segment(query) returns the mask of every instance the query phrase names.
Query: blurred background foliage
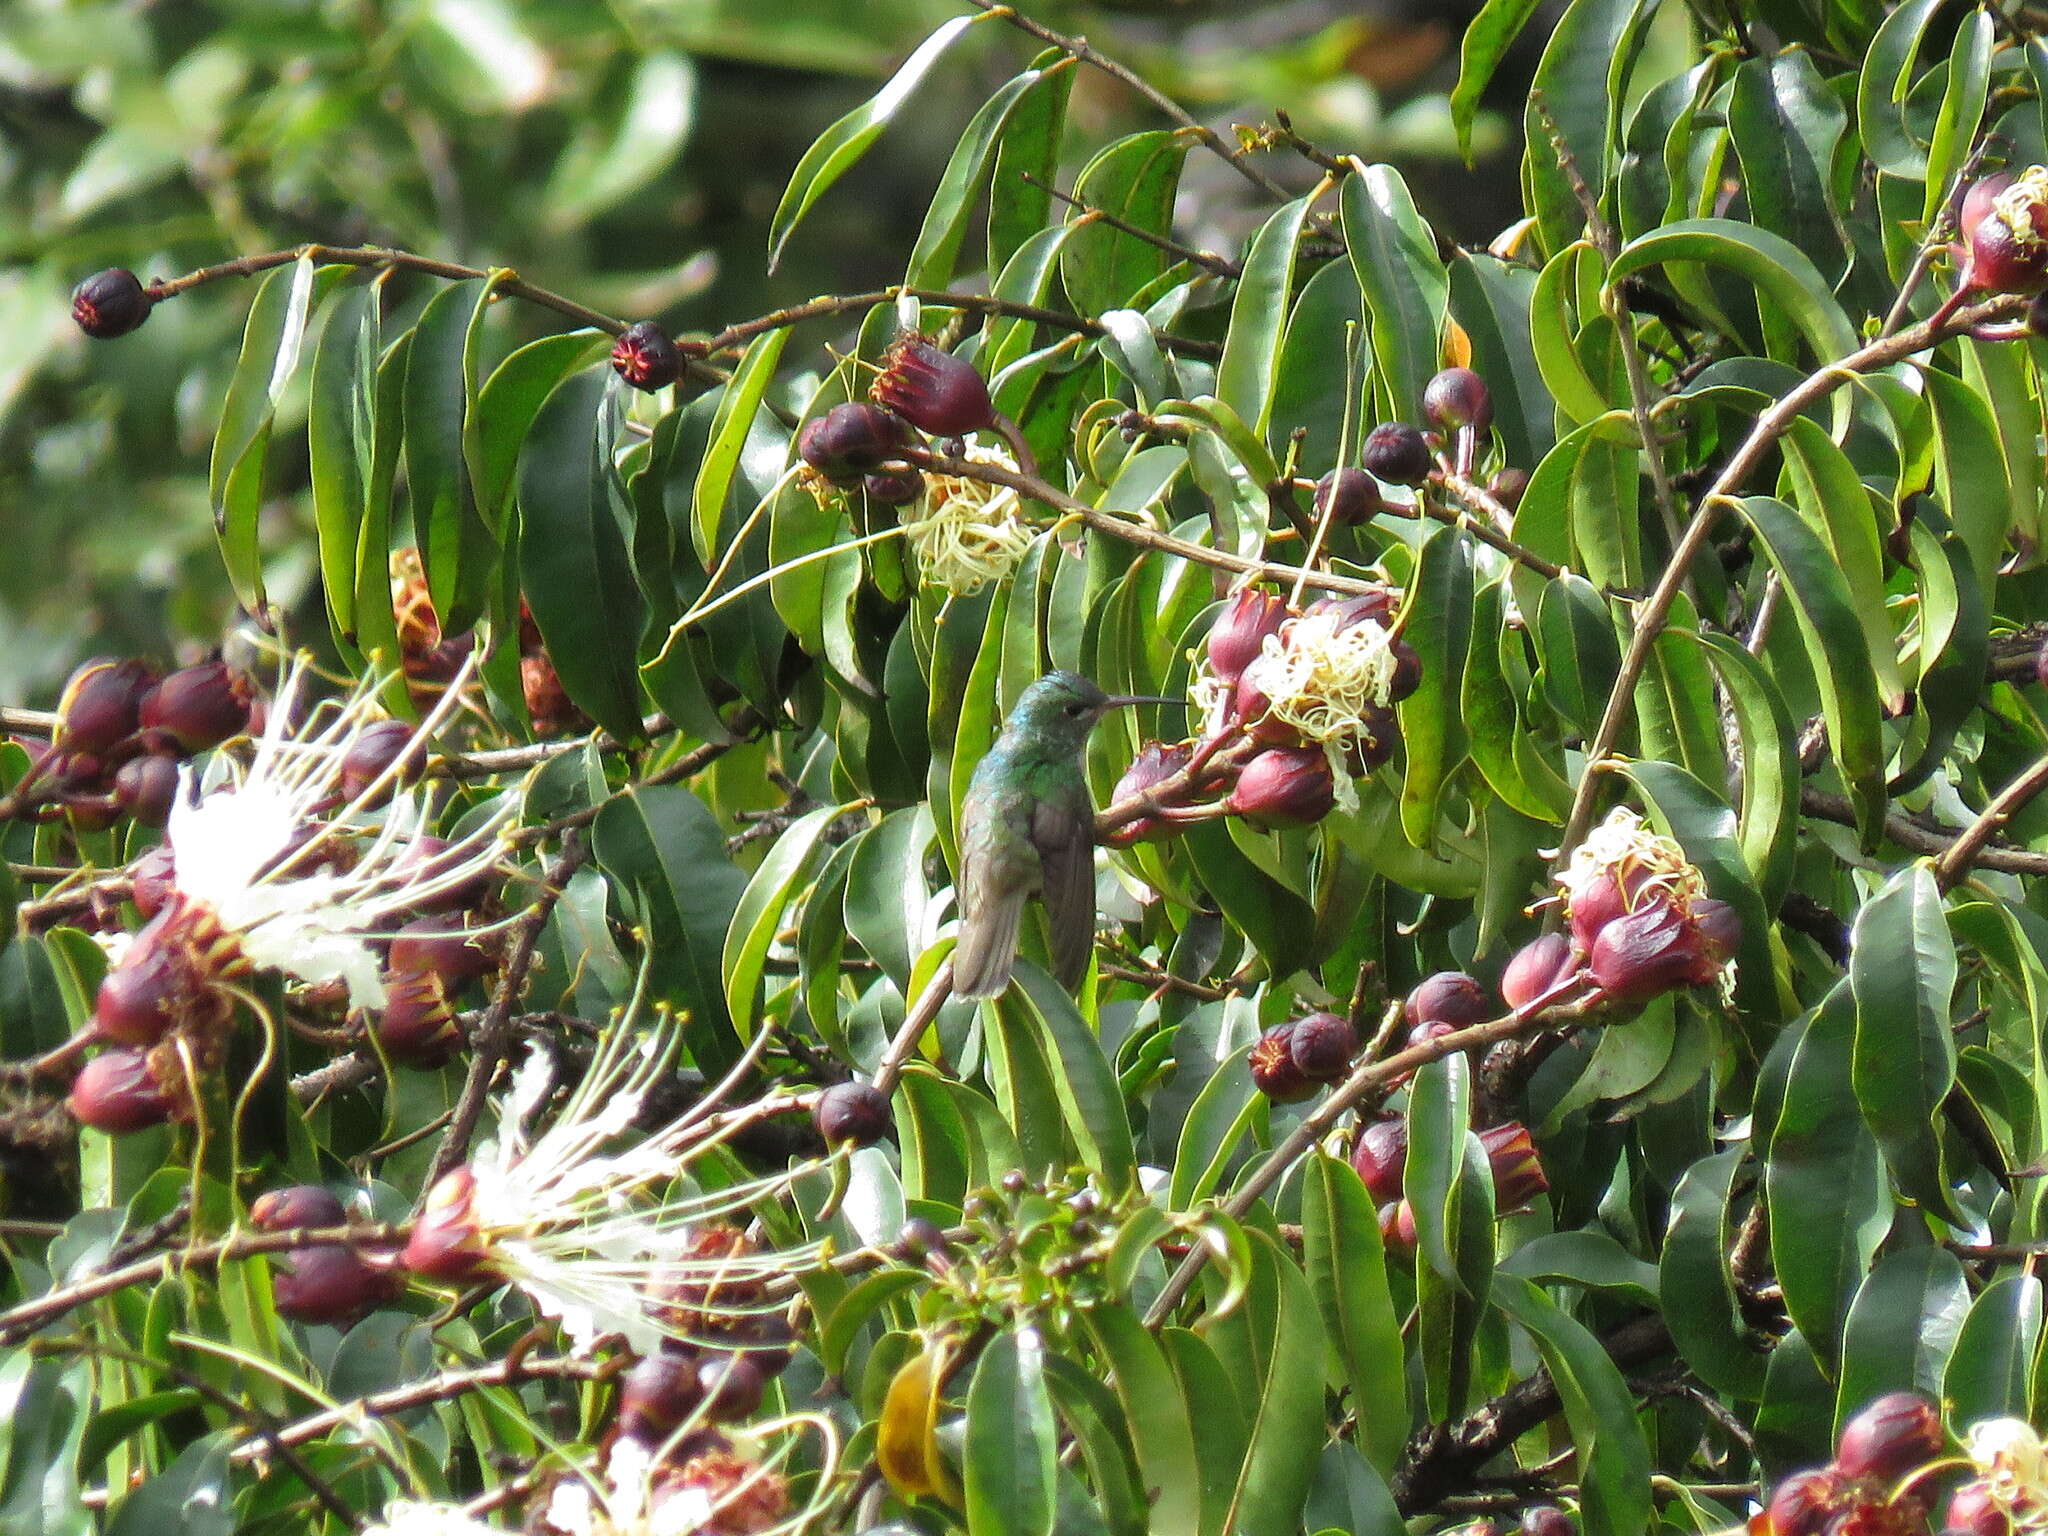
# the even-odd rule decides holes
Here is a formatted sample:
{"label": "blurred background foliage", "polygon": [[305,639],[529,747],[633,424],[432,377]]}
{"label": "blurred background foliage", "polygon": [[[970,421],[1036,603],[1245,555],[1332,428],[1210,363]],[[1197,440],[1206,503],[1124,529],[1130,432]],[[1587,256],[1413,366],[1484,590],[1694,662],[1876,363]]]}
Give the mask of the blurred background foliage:
{"label": "blurred background foliage", "polygon": [[[812,213],[806,237],[771,278],[761,261],[768,224],[791,168],[818,131],[860,100],[956,4],[943,0],[234,0],[156,4],[84,0],[9,0],[0,6],[0,452],[0,699],[44,703],[82,654],[159,652],[168,634],[194,650],[216,642],[233,609],[207,517],[206,458],[251,291],[231,282],[194,292],[120,349],[92,348],[66,318],[70,285],[97,267],[131,264],[145,280],[301,241],[383,244],[476,265],[500,265],[600,309],[701,330],[821,293],[855,291],[892,282],[962,123],[1024,61],[1016,35],[980,28],[929,80],[913,113]],[[1047,23],[1091,37],[1226,133],[1288,103],[1296,131],[1331,150],[1399,164],[1438,230],[1483,243],[1514,213],[1517,111],[1486,113],[1475,140],[1477,175],[1457,166],[1446,110],[1461,31],[1478,4],[1396,0],[1126,0],[1035,7]],[[290,606],[313,578],[299,386],[282,410],[264,532],[276,597]],[[1190,159],[1176,225],[1192,244],[1233,249],[1264,214],[1220,161]],[[1155,120],[1136,97],[1092,70],[1078,77],[1067,131],[1076,153]],[[1493,100],[1518,102],[1546,30],[1535,25],[1493,84]],[[491,344],[504,351],[558,321],[502,309]],[[1272,155],[1274,173],[1308,182],[1308,163]],[[418,280],[406,294],[415,309],[434,285]]]}

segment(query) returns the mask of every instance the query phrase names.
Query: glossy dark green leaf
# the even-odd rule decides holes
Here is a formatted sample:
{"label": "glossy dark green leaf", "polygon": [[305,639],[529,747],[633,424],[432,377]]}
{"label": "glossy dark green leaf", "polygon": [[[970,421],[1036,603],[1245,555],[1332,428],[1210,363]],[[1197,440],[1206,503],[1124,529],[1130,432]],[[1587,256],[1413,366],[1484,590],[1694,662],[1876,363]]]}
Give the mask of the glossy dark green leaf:
{"label": "glossy dark green leaf", "polygon": [[1915,141],[1905,124],[1900,110],[1921,37],[1941,5],[1941,0],[1906,0],[1885,19],[1863,60],[1857,87],[1858,128],[1867,154],[1880,170],[1915,180],[1925,180],[1927,173],[1925,146]]}
{"label": "glossy dark green leaf", "polygon": [[989,272],[1001,275],[1014,256],[1044,232],[1060,237],[1066,227],[1046,228],[1053,199],[1048,189],[1057,178],[1069,97],[1080,70],[1064,65],[1064,51],[1048,48],[1031,62],[1037,79],[1011,110],[1007,127],[996,143],[996,169],[990,182],[987,239]]}
{"label": "glossy dark green leaf", "polygon": [[1751,1340],[1742,1318],[1726,1257],[1735,1232],[1727,1213],[1731,1187],[1745,1154],[1739,1146],[1699,1160],[1685,1172],[1673,1194],[1659,1265],[1659,1287],[1665,1317],[1678,1350],[1688,1367],[1713,1389],[1739,1399],[1756,1399],[1763,1390],[1766,1358],[1760,1341]]}
{"label": "glossy dark green leaf", "polygon": [[1481,586],[1473,597],[1473,632],[1481,641],[1468,647],[1459,707],[1467,734],[1472,761],[1489,788],[1517,813],[1533,819],[1561,823],[1569,809],[1569,796],[1558,794],[1552,781],[1526,775],[1514,749],[1523,728],[1516,696],[1501,668],[1499,646],[1484,637],[1503,634],[1503,586],[1497,582]]}
{"label": "glossy dark green leaf", "polygon": [[782,925],[784,911],[815,863],[825,831],[847,808],[827,806],[805,814],[779,836],[748,882],[727,935],[723,960],[727,1005],[742,1039],[752,1038],[759,990],[770,947]]}
{"label": "glossy dark green leaf", "polygon": [[308,459],[323,591],[335,633],[353,646],[356,629],[356,569],[375,444],[377,367],[380,350],[379,287],[364,282],[342,292],[330,310],[314,357],[308,419]]}
{"label": "glossy dark green leaf", "polygon": [[[1619,112],[1626,95],[1626,81],[1642,41],[1644,26],[1657,9],[1657,0],[1572,0],[1552,32],[1539,62],[1534,83],[1580,173],[1596,198],[1605,194],[1619,137]],[[1546,252],[1555,252],[1581,231],[1585,218],[1532,99],[1524,120],[1525,146],[1523,176],[1530,212],[1536,216]]]}
{"label": "glossy dark green leaf", "polygon": [[1226,1528],[1250,1536],[1297,1536],[1303,1507],[1322,1440],[1323,1385],[1321,1371],[1304,1367],[1322,1357],[1325,1342],[1308,1280],[1273,1238],[1262,1232],[1251,1233],[1255,1265],[1270,1266],[1276,1282],[1276,1313],[1267,1361],[1252,1408],[1249,1444],[1242,1462]]}
{"label": "glossy dark green leaf", "polygon": [[[404,402],[406,474],[415,535],[435,609],[449,634],[469,628],[483,612],[499,541],[478,508],[467,462],[465,429],[477,387],[479,334],[496,285],[493,278],[475,278],[449,284],[430,299],[414,330],[406,368]],[[571,462],[587,467],[587,454],[574,454]]]}
{"label": "glossy dark green leaf", "polygon": [[1275,371],[1293,295],[1296,252],[1309,201],[1305,198],[1287,204],[1270,216],[1250,242],[1234,295],[1226,340],[1217,372],[1215,394],[1254,430],[1263,433],[1276,385]]}
{"label": "glossy dark green leaf", "polygon": [[[1188,144],[1182,136],[1164,129],[1126,136],[1099,151],[1080,171],[1071,194],[1090,207],[1101,208],[1136,228],[1163,234],[1168,229]],[[1078,311],[1091,314],[1129,306],[1136,295],[1166,269],[1169,257],[1155,245],[1096,221],[1066,240],[1059,257],[1061,280]]]}
{"label": "glossy dark green leaf", "polygon": [[610,369],[599,367],[572,376],[554,390],[543,405],[521,454],[518,491],[520,518],[519,561],[522,588],[569,698],[621,741],[640,735],[640,692],[636,655],[642,609],[620,524],[623,497],[608,449],[610,435],[600,417],[614,410]]}
{"label": "glossy dark green leaf", "polygon": [[1772,59],[1751,58],[1736,68],[1728,105],[1728,121],[1742,165],[1744,186],[1753,220],[1813,257],[1825,276],[1838,278],[1847,255],[1829,194],[1833,160],[1848,121],[1842,104],[1828,88],[1808,51],[1790,48]]}
{"label": "glossy dark green leaf", "polygon": [[975,112],[949,160],[914,245],[904,280],[909,287],[943,288],[952,280],[954,268],[974,207],[990,178],[995,151],[1017,106],[1043,76],[1035,67],[1011,79]]}
{"label": "glossy dark green leaf", "polygon": [[1883,549],[1879,537],[1880,517],[1872,499],[1846,455],[1817,423],[1801,416],[1791,421],[1783,443],[1789,500],[1826,543],[1835,560],[1865,634],[1881,701],[1889,710],[1902,707],[1905,687],[1897,659],[1897,641],[1886,611]]}
{"label": "glossy dark green leaf", "polygon": [[1480,13],[1466,27],[1461,43],[1459,76],[1450,98],[1452,118],[1459,149],[1469,164],[1472,156],[1471,129],[1482,97],[1501,62],[1538,7],[1539,0],[1487,0]]}
{"label": "glossy dark green leaf", "polygon": [[1352,1167],[1316,1153],[1307,1166],[1302,1198],[1303,1262],[1327,1332],[1344,1364],[1358,1418],[1360,1448],[1383,1474],[1392,1472],[1409,1430],[1404,1350],[1399,1316],[1389,1290],[1376,1208]]}
{"label": "glossy dark green leaf", "polygon": [[2025,1419],[2031,1414],[2030,1387],[2034,1357],[2042,1329],[2042,1282],[2032,1274],[2012,1273],[1999,1277],[1978,1294],[1962,1324],[1942,1378],[1941,1394],[1953,1425],[1959,1431],[1982,1420],[2006,1415]]}
{"label": "glossy dark green leaf", "polygon": [[1996,24],[1991,14],[1974,10],[1962,19],[1951,48],[1948,75],[1939,112],[1935,119],[1928,147],[1922,218],[1930,222],[1937,216],[1949,194],[1952,180],[1972,153],[1985,110]]}
{"label": "glossy dark green leaf", "polygon": [[1939,1398],[1943,1374],[1970,1305],[1970,1292],[1960,1260],[1940,1247],[1923,1247],[1896,1252],[1880,1259],[1859,1290],[1848,1316],[1841,1358],[1836,1417],[1838,1425],[1863,1406],[1888,1391],[1913,1391]]}
{"label": "glossy dark green leaf", "polygon": [[[1122,1098],[1113,1070],[1096,1037],[1070,997],[1047,973],[1026,959],[1019,961],[1010,997],[1024,1002],[1044,1033],[1045,1054],[1052,1065],[1064,1115],[1090,1169],[1112,1190],[1133,1186],[1137,1177],[1136,1155]],[[1006,1022],[1013,1015],[1007,1007],[1003,1010]]]}
{"label": "glossy dark green leaf", "polygon": [[1867,846],[1874,845],[1880,833],[1885,804],[1884,783],[1885,754],[1881,729],[1878,687],[1852,597],[1839,567],[1821,540],[1793,509],[1771,497],[1748,497],[1740,505],[1778,575],[1799,625],[1827,722],[1831,747],[1858,813],[1860,831]]}
{"label": "glossy dark green leaf", "polygon": [[1449,300],[1449,280],[1438,257],[1433,236],[1416,210],[1405,182],[1390,165],[1370,165],[1343,181],[1341,193],[1341,214],[1347,248],[1370,316],[1371,343],[1378,370],[1377,383],[1398,420],[1421,421],[1421,390],[1440,365],[1439,347]]}
{"label": "glossy dark green leaf", "polygon": [[1085,1326],[1108,1365],[1110,1381],[1123,1408],[1137,1462],[1152,1502],[1150,1529],[1156,1536],[1216,1529],[1202,1521],[1205,1475],[1197,1463],[1190,1408],[1160,1347],[1131,1311],[1119,1305],[1090,1308],[1083,1316]]}
{"label": "glossy dark green leaf", "polygon": [[1900,769],[1887,787],[1895,797],[1916,788],[1938,769],[1981,698],[1991,653],[1988,606],[1966,546],[1949,528],[1936,531],[1934,510],[1925,508],[1909,529],[1919,601],[1919,660],[1921,671],[1916,690],[1917,715],[1926,728],[1918,756]]}
{"label": "glossy dark green leaf", "polygon": [[1054,1525],[1058,1443],[1055,1420],[1044,1371],[1045,1343],[1036,1329],[1027,1326],[1000,1335],[981,1353],[968,1394],[963,1464],[967,1527],[972,1536],[1050,1536]]}
{"label": "glossy dark green leaf", "polygon": [[1959,965],[1938,889],[1928,864],[1920,861],[1898,874],[1862,906],[1853,926],[1849,973],[1856,1013],[1853,1081],[1859,1107],[1902,1191],[1945,1218],[1960,1221],[1951,1197],[1939,1139],[1940,1107],[1955,1083],[1956,1059],[1950,1003]]}
{"label": "glossy dark green leaf", "polygon": [[1619,254],[1610,273],[1610,283],[1666,263],[1701,263],[1726,269],[1757,290],[1759,309],[1771,356],[1792,361],[1794,335],[1804,339],[1814,357],[1829,362],[1856,349],[1856,333],[1811,258],[1804,251],[1768,231],[1727,219],[1695,219],[1668,225],[1629,243]]}
{"label": "glossy dark green leaf", "polygon": [[720,397],[708,447],[699,465],[694,485],[692,529],[697,555],[707,570],[716,567],[723,552],[728,499],[736,486],[746,484],[738,475],[741,456],[756,423],[766,391],[774,379],[774,370],[791,331],[780,327],[753,339]]}
{"label": "glossy dark green leaf", "polygon": [[1466,539],[1461,530],[1449,525],[1434,532],[1420,549],[1402,613],[1402,633],[1421,659],[1421,683],[1397,708],[1406,762],[1401,794],[1401,824],[1408,841],[1417,848],[1431,847],[1440,797],[1448,780],[1465,759],[1466,733],[1458,707],[1467,644],[1472,631],[1472,568]]}
{"label": "glossy dark green leaf", "polygon": [[1544,697],[1557,712],[1589,737],[1597,726],[1621,663],[1620,651],[1606,607],[1590,583],[1568,571],[1543,586],[1534,634],[1541,663]]}
{"label": "glossy dark green leaf", "polygon": [[559,383],[573,371],[609,355],[611,339],[597,332],[579,331],[539,338],[513,351],[488,376],[477,393],[476,406],[465,424],[465,450],[478,512],[493,529],[502,529],[507,501],[513,492],[520,449],[544,402]]}
{"label": "glossy dark green leaf", "polygon": [[[1138,1536],[1147,1529],[1149,1509],[1130,1442],[1130,1433],[1115,1395],[1093,1373],[1061,1355],[1048,1353],[1043,1360],[1044,1373],[1061,1423],[1079,1447],[1087,1475],[1089,1514],[1109,1536]],[[1076,1491],[1071,1483],[1066,1492]]]}
{"label": "glossy dark green leaf", "polygon": [[1703,631],[1670,631],[1658,645],[1696,643],[1701,647],[1728,696],[1742,747],[1744,769],[1737,837],[1746,866],[1767,910],[1775,911],[1790,883],[1796,850],[1799,775],[1796,730],[1782,698],[1763,665],[1732,638]]}
{"label": "glossy dark green leaf", "polygon": [[1952,527],[1968,548],[1980,588],[1991,591],[2013,513],[1998,423],[1989,405],[1979,393],[1952,375],[1931,369],[1922,373],[1934,428],[1936,484]]}

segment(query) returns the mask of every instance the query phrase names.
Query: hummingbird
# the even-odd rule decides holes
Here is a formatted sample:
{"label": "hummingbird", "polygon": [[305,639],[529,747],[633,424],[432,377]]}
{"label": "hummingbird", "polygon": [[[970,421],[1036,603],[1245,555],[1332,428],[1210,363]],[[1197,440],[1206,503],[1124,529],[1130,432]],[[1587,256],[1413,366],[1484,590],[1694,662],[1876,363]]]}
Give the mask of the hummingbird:
{"label": "hummingbird", "polygon": [[1111,696],[1083,675],[1055,670],[1031,683],[1022,693],[994,745],[976,767],[962,805],[960,828],[959,937],[951,962],[953,996],[977,998],[999,996],[1008,986],[1027,898],[1041,898],[1050,921],[1052,973],[1070,991],[1084,974],[1095,930],[1093,806],[1084,779],[1082,753],[1093,726],[1112,708],[1143,702],[1176,703],[1147,696]]}

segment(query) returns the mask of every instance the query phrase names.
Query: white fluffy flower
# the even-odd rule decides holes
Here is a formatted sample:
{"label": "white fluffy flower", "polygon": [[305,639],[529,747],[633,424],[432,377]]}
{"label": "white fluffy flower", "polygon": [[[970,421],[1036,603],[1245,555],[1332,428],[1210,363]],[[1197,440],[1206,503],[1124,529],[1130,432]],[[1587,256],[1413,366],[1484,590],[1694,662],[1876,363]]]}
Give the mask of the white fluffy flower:
{"label": "white fluffy flower", "polygon": [[1998,1418],[1973,1424],[1965,1440],[1965,1451],[1993,1501],[2009,1513],[2021,1526],[2030,1529],[2048,1528],[2048,1447],[2030,1424],[2017,1418]]}
{"label": "white fluffy flower", "polygon": [[[285,678],[248,767],[225,760],[227,780],[202,792],[186,769],[165,832],[174,860],[173,887],[229,931],[246,961],[314,983],[343,980],[355,1006],[380,1007],[384,999],[379,961],[368,940],[391,917],[410,914],[437,895],[472,880],[496,863],[501,829],[513,810],[509,803],[449,850],[429,853],[427,796],[422,789],[394,790],[389,772],[338,812],[344,760],[366,727],[381,720],[375,683],[367,681],[338,706],[315,707],[302,727],[292,725],[308,669],[300,663]],[[346,872],[326,869],[320,857],[340,828],[362,817],[368,804],[389,793],[389,799]],[[466,668],[419,730],[427,736],[457,701]]]}
{"label": "white fluffy flower", "polygon": [[[1022,516],[1022,498],[1014,488],[971,478],[936,474],[927,476],[923,498],[903,526],[919,564],[922,579],[958,595],[971,595],[989,581],[1007,578],[1028,550],[1038,531]],[[966,458],[1014,472],[1019,466],[1001,450],[969,445]]]}
{"label": "white fluffy flower", "polygon": [[[1372,739],[1383,722],[1399,663],[1390,632],[1374,619],[1357,617],[1334,605],[1291,617],[1262,642],[1260,654],[1246,666],[1238,685],[1266,697],[1265,717],[1291,727],[1304,741],[1322,748],[1329,761],[1338,804],[1348,811],[1358,806],[1350,753]],[[1203,694],[1198,683],[1197,702],[1209,714],[1218,708],[1214,693]]]}
{"label": "white fluffy flower", "polygon": [[385,1506],[381,1519],[363,1529],[362,1536],[501,1536],[495,1528],[467,1514],[458,1505],[402,1500],[395,1500]]}
{"label": "white fluffy flower", "polygon": [[778,1276],[816,1256],[815,1245],[771,1253],[701,1252],[699,1228],[785,1189],[798,1170],[694,1193],[685,1186],[693,1162],[732,1133],[704,1115],[688,1113],[636,1142],[626,1137],[651,1087],[668,1072],[675,1045],[672,1027],[639,1028],[630,1014],[609,1027],[587,1071],[546,1130],[535,1136],[530,1125],[555,1088],[552,1057],[535,1047],[517,1072],[494,1139],[435,1187],[406,1254],[417,1272],[451,1278],[468,1265],[516,1286],[581,1349],[608,1335],[623,1335],[636,1353],[650,1353],[666,1337],[683,1337],[664,1298],[678,1287],[730,1288]]}
{"label": "white fluffy flower", "polygon": [[1567,898],[1567,905],[1603,879],[1620,881],[1630,907],[1643,890],[1655,888],[1664,892],[1679,912],[1689,911],[1692,900],[1705,894],[1704,878],[1675,840],[1649,831],[1636,811],[1618,806],[1575,848],[1565,868],[1556,877]]}

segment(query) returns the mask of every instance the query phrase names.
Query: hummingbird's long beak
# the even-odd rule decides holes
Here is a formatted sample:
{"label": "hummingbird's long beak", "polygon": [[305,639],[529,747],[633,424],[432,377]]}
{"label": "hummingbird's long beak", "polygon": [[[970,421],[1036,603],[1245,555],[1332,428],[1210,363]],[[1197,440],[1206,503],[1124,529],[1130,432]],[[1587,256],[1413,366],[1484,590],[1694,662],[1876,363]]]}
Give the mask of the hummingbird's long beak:
{"label": "hummingbird's long beak", "polygon": [[1165,705],[1186,704],[1186,700],[1160,696],[1119,695],[1107,697],[1102,706],[1103,711],[1115,708],[1132,706],[1139,704],[1158,704]]}

